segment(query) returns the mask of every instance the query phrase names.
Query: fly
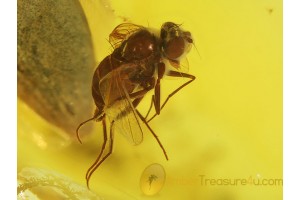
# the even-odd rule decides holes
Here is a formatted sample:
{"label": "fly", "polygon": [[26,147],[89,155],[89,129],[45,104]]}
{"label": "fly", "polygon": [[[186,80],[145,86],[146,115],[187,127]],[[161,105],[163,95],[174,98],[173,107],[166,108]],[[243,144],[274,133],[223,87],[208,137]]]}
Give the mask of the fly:
{"label": "fly", "polygon": [[[113,145],[114,132],[120,132],[134,145],[140,144],[143,139],[143,135],[142,124],[146,125],[158,143],[168,161],[167,154],[162,144],[155,133],[148,124],[155,116],[160,114],[161,111],[171,97],[188,84],[195,80],[195,76],[182,72],[182,68],[181,61],[190,50],[193,40],[190,32],[182,30],[180,25],[170,22],[166,22],[162,26],[158,35],[154,33],[149,29],[145,27],[129,23],[124,23],[117,26],[112,32],[109,37],[109,41],[115,50],[112,53],[103,59],[95,71],[92,82],[92,94],[96,108],[95,112],[92,118],[81,123],[76,130],[78,140],[81,143],[78,132],[81,126],[89,121],[93,120],[102,122],[104,141],[100,152],[96,160],[88,170],[86,176],[87,185],[89,188],[89,181],[92,175],[95,171],[105,160],[112,153]],[[170,94],[161,105],[160,95],[161,79],[165,76],[179,77],[190,79]],[[149,110],[145,117],[137,110],[137,107],[146,94],[151,91],[154,91]],[[147,119],[154,104],[155,114],[149,119]],[[108,144],[109,151],[104,156],[104,151],[107,147]],[[110,123],[109,130],[107,130],[107,123]]]}

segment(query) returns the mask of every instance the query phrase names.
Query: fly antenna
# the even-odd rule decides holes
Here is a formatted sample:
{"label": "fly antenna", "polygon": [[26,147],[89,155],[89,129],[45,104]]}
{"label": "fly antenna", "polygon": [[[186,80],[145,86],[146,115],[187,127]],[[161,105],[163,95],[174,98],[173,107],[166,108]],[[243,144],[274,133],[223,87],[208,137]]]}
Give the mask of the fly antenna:
{"label": "fly antenna", "polygon": [[202,61],[202,57],[197,48],[197,47],[194,42],[192,43],[197,52],[197,53],[199,56]]}

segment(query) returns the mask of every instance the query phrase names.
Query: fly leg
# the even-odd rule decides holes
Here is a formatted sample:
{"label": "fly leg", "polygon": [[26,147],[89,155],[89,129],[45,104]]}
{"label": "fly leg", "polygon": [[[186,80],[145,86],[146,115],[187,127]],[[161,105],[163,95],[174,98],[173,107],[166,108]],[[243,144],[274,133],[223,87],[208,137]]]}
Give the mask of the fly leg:
{"label": "fly leg", "polygon": [[109,155],[111,155],[113,147],[113,133],[112,129],[114,124],[114,120],[111,124],[110,129],[110,148],[108,153],[101,159],[102,156],[106,146],[107,140],[107,130],[106,126],[105,117],[102,119],[103,129],[104,141],[102,145],[102,147],[100,153],[97,158],[93,164],[88,170],[86,174],[86,180],[88,189],[89,187],[89,181],[92,175],[95,171]]}
{"label": "fly leg", "polygon": [[[145,120],[149,122],[153,118],[157,115],[161,114],[160,113],[161,108],[160,107],[160,82],[163,77],[163,76],[165,72],[165,64],[163,63],[159,63],[158,66],[157,70],[157,74],[158,76],[156,81],[154,91],[154,95],[152,95],[151,102],[151,104],[147,113],[145,117]],[[156,114],[148,121],[147,119],[152,109],[152,108],[154,104]]]}
{"label": "fly leg", "polygon": [[158,143],[162,150],[165,156],[166,160],[168,160],[168,157],[166,151],[163,146],[158,137],[151,128],[148,124],[146,118],[144,118],[141,114],[136,108],[139,103],[140,103],[143,98],[143,97],[139,98],[138,98],[133,101],[132,104],[135,109],[135,110],[139,117],[142,121],[147,127],[150,131]]}
{"label": "fly leg", "polygon": [[165,64],[163,63],[159,63],[157,72],[158,75],[156,83],[154,92],[154,96],[152,97],[152,101],[153,101],[156,113],[156,115],[159,115],[161,110],[160,103],[160,82],[165,72]]}
{"label": "fly leg", "polygon": [[145,117],[145,119],[147,119],[150,113],[150,111],[151,111],[154,104],[154,94],[151,99],[151,103],[148,111]]}
{"label": "fly leg", "polygon": [[166,151],[163,146],[158,137],[151,128],[148,124],[146,120],[137,109],[136,111],[140,118],[150,131],[158,143],[162,150],[165,156],[166,160],[168,160],[168,157]]}
{"label": "fly leg", "polygon": [[[179,87],[170,94],[169,94],[167,98],[159,109],[159,111],[163,109],[163,108],[169,100],[170,98],[187,85],[194,81],[196,77],[192,75],[185,73],[183,73],[175,71],[169,71],[167,75],[166,73],[167,76],[178,77],[188,78],[191,79]],[[155,104],[155,103],[160,102],[159,97],[160,99],[160,95],[155,95],[154,98],[154,106]],[[158,112],[157,112],[146,122],[149,122],[160,113]],[[158,94],[160,94],[159,92]],[[157,107],[156,109],[158,109]],[[156,90],[156,87],[155,88]]]}
{"label": "fly leg", "polygon": [[98,121],[102,121],[102,119],[103,119],[105,115],[103,113],[99,112],[99,110],[97,107],[96,109],[93,117],[79,124],[79,125],[76,130],[76,135],[78,140],[82,145],[82,142],[79,135],[79,129],[85,124],[90,121],[94,120]]}

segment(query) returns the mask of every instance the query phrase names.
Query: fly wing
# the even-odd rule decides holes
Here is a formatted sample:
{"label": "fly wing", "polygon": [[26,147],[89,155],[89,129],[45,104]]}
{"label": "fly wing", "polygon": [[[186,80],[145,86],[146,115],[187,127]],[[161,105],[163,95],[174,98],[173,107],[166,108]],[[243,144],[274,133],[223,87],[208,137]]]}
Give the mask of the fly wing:
{"label": "fly wing", "polygon": [[[141,125],[140,119],[138,117],[137,113],[133,110],[131,108],[127,107],[126,115],[119,118],[115,121],[115,125],[114,128],[115,128],[117,132],[119,132],[123,135],[124,135],[127,140],[134,145],[136,145],[140,144],[143,140],[143,131]],[[123,103],[123,106],[127,106],[126,103]]]}
{"label": "fly wing", "polygon": [[120,46],[122,42],[130,36],[130,35],[139,30],[144,27],[142,26],[137,25],[130,23],[123,23],[119,25],[112,31],[112,32],[109,36],[109,41],[113,47],[114,48],[116,48]]}
{"label": "fly wing", "polygon": [[143,139],[143,136],[142,123],[133,105],[124,85],[121,86],[124,92],[124,98],[121,99],[123,100],[118,100],[113,108],[116,109],[117,115],[115,119],[115,124],[114,128],[115,128],[117,132],[119,132],[124,135],[127,140],[134,145],[137,145],[141,143]]}
{"label": "fly wing", "polygon": [[[126,137],[128,141],[134,145],[137,145],[141,143],[143,139],[143,132],[141,124],[143,124],[140,119],[136,112],[135,108],[132,104],[133,99],[128,95],[128,90],[132,91],[135,84],[130,84],[130,81],[125,77],[119,75],[121,74],[119,70],[116,70],[111,72],[104,78],[100,82],[100,87],[103,99],[105,103],[106,107],[105,111],[111,123],[113,120],[114,122],[113,130],[122,134]],[[118,68],[121,69],[122,67]]]}

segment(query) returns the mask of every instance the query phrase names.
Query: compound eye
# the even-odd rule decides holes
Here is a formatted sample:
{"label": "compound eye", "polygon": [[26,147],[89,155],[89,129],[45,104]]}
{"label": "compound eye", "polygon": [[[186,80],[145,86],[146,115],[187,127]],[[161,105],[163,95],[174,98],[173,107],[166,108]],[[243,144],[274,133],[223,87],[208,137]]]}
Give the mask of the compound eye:
{"label": "compound eye", "polygon": [[164,52],[167,58],[172,60],[176,60],[177,59],[181,56],[182,56],[185,50],[185,43],[183,38],[181,37],[175,37],[170,40],[164,45]]}

